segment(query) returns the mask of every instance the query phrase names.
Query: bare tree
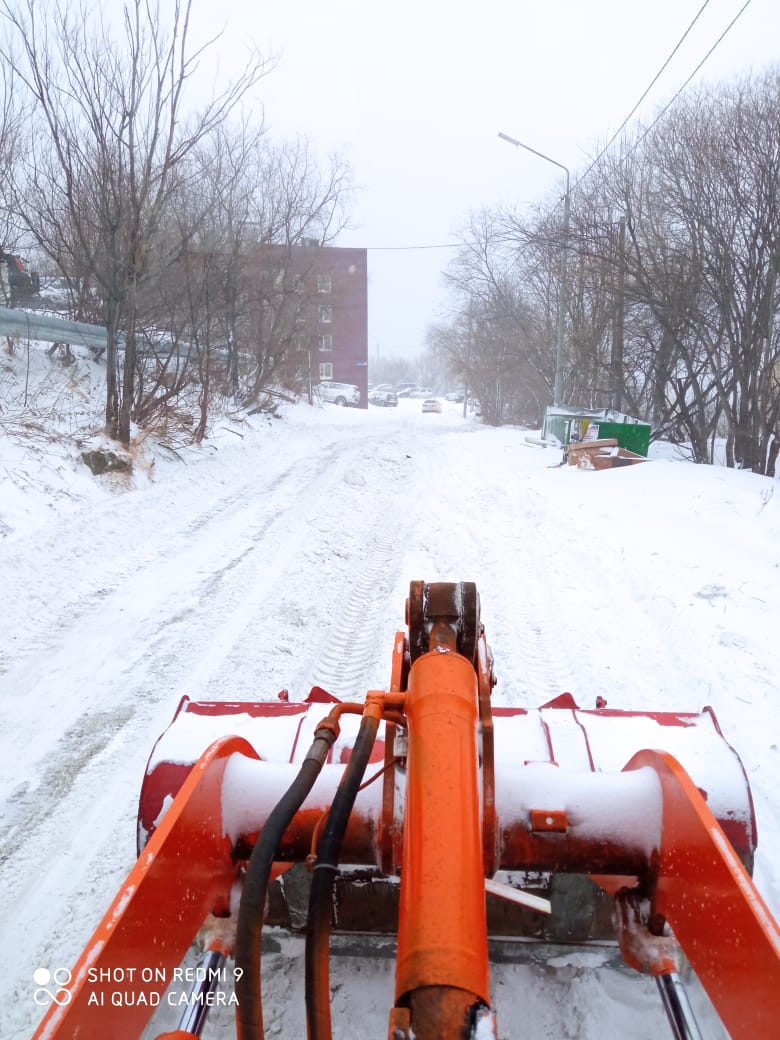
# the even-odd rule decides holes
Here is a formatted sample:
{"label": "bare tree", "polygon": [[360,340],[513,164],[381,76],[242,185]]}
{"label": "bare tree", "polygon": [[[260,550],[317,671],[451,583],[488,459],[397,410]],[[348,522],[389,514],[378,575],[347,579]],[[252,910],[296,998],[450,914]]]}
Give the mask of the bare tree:
{"label": "bare tree", "polygon": [[[314,323],[311,318],[322,298],[313,275],[312,243],[327,244],[345,225],[350,189],[350,169],[341,159],[332,156],[328,170],[319,169],[305,140],[275,146],[246,124],[223,127],[192,154],[191,171],[168,208],[167,225],[160,230],[161,254],[154,264],[160,276],[151,280],[144,296],[144,312],[155,326],[169,330],[174,351],[154,357],[148,368],[147,393],[138,410],[142,414],[160,406],[171,409],[178,388],[185,390],[192,381],[199,387],[199,418],[195,436],[205,433],[210,399],[232,401],[255,408],[276,407],[270,390],[298,392],[307,388],[310,355],[320,344],[312,342]],[[177,262],[172,264],[166,250],[170,241],[186,243]]]}
{"label": "bare tree", "polygon": [[10,67],[3,65],[0,69],[0,79],[2,83],[2,98],[0,110],[0,248],[10,252],[15,248],[19,234],[13,203],[12,193],[9,192],[9,183],[19,159],[23,145],[23,125],[27,115],[18,100],[14,73]]}
{"label": "bare tree", "polygon": [[[34,0],[18,8],[8,0],[0,0],[0,10],[15,42],[0,49],[0,54],[29,93],[36,115],[27,162],[17,171],[15,201],[26,223],[44,250],[66,270],[78,272],[98,292],[108,330],[106,428],[109,434],[129,444],[131,419],[138,400],[138,330],[139,296],[150,273],[150,255],[171,200],[179,189],[193,151],[224,124],[251,88],[271,69],[273,63],[253,52],[233,82],[196,112],[188,108],[187,87],[211,41],[198,50],[189,51],[191,0],[174,3],[170,26],[164,27],[158,3],[133,0],[124,6],[120,37],[116,39],[102,18],[83,5],[75,7],[57,2],[44,8],[42,23]],[[172,243],[172,255],[181,254],[181,243]]]}
{"label": "bare tree", "polygon": [[[780,413],[778,370],[780,363],[780,328],[777,321],[780,299],[777,292],[780,256],[780,72],[775,71],[760,78],[741,81],[711,97],[695,98],[683,113],[692,147],[688,154],[672,153],[672,171],[679,201],[702,262],[702,270],[709,297],[718,310],[719,350],[712,352],[712,364],[731,431],[730,444],[734,464],[765,474]],[[701,160],[695,168],[689,159],[697,152]]]}
{"label": "bare tree", "polygon": [[465,381],[479,399],[485,421],[498,424],[506,420],[536,422],[551,391],[554,374],[554,308],[539,306],[533,292],[539,288],[531,276],[530,250],[517,246],[515,229],[507,230],[508,214],[483,212],[472,216],[461,236],[461,247],[444,277],[456,301],[457,312],[450,329],[437,329],[432,336],[432,342],[454,376]]}
{"label": "bare tree", "polygon": [[310,355],[319,346],[311,342],[313,318],[319,305],[313,250],[331,243],[348,224],[347,208],[352,196],[351,169],[339,155],[330,156],[325,170],[316,162],[308,142],[303,138],[260,149],[252,169],[250,212],[240,242],[245,312],[248,320],[243,327],[243,343],[247,363],[241,392],[245,401],[254,403],[273,379],[299,389],[302,378],[308,380]]}
{"label": "bare tree", "polygon": [[688,441],[696,461],[711,461],[716,434],[728,424],[728,463],[768,472],[779,418],[778,371],[780,352],[777,285],[780,256],[780,76],[775,68],[760,76],[686,95],[651,131],[641,129],[626,154],[609,158],[596,173],[595,192],[623,210],[626,217],[627,237],[624,252],[627,356],[642,377],[638,382],[644,404],[659,433]]}
{"label": "bare tree", "polygon": [[[612,358],[619,350],[622,369],[620,395],[632,412],[651,421],[655,434],[689,446],[693,460],[704,463],[712,460],[712,442],[719,415],[717,388],[708,363],[715,315],[702,296],[703,280],[690,237],[659,181],[659,165],[643,152],[634,155],[631,162],[607,159],[591,189],[611,211],[621,212],[620,247],[614,259],[615,281],[621,288],[614,298],[619,310],[619,348],[613,339]],[[611,367],[613,388],[616,374],[614,360]]]}

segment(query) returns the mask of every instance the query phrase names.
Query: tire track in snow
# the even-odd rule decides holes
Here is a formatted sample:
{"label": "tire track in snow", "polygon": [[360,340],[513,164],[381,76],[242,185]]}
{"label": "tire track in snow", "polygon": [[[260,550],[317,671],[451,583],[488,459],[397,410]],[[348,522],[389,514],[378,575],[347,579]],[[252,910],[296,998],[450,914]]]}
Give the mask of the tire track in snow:
{"label": "tire track in snow", "polygon": [[[313,670],[313,681],[340,698],[362,700],[365,692],[367,673],[376,665],[377,637],[382,627],[380,619],[384,617],[388,588],[386,576],[391,570],[390,563],[397,551],[397,541],[380,528],[372,542],[370,557],[362,563],[361,571],[339,616],[330,626],[330,633],[326,646]],[[389,676],[390,664],[388,660],[387,671]]]}
{"label": "tire track in snow", "polygon": [[214,523],[214,521],[236,508],[243,511],[247,503],[259,490],[266,500],[282,490],[293,476],[297,485],[300,481],[302,467],[313,474],[325,470],[337,461],[339,453],[344,451],[346,446],[341,442],[322,446],[319,453],[313,458],[306,456],[297,459],[291,464],[285,463],[283,467],[273,478],[269,479],[265,470],[255,473],[238,487],[234,487],[216,502],[204,507],[197,516],[188,521],[182,532],[183,536],[193,535]]}
{"label": "tire track in snow", "polygon": [[0,820],[3,836],[0,846],[0,865],[4,864],[10,857],[16,855],[42,821],[47,820],[70,791],[80,773],[86,769],[92,760],[106,749],[116,733],[133,715],[133,705],[125,704],[108,711],[86,714],[65,732],[60,740],[56,760],[47,760],[38,786],[31,790],[27,783],[20,784],[0,806]]}
{"label": "tire track in snow", "polygon": [[[505,557],[513,559],[515,572],[520,574],[522,580],[502,586],[513,600],[508,619],[512,630],[522,632],[522,639],[517,642],[519,659],[513,663],[512,684],[509,695],[513,701],[518,698],[525,704],[536,706],[572,688],[576,682],[576,672],[561,633],[561,618],[564,608],[556,593],[543,562],[552,551],[550,540],[537,515],[526,500],[522,509],[513,495],[514,502],[497,510],[500,516],[515,515],[519,525],[506,525],[500,534],[505,546]],[[494,495],[508,492],[504,488],[494,490]],[[502,581],[498,573],[494,580]]]}
{"label": "tire track in snow", "polygon": [[[374,541],[361,523],[349,525],[351,521],[362,516],[366,491],[362,482],[355,477],[377,453],[377,446],[364,439],[347,447],[341,444],[329,466],[317,466],[304,480],[288,515],[273,518],[268,526],[248,533],[260,546],[265,538],[275,547],[271,559],[264,559],[262,568],[243,568],[242,584],[233,586],[231,605],[210,637],[213,648],[205,653],[191,680],[217,699],[240,695],[252,698],[273,697],[281,687],[289,688],[292,699],[303,699],[312,683],[323,684],[316,663],[343,621],[344,590],[363,580],[367,541]],[[309,612],[288,591],[307,587],[311,604],[316,602],[316,612]],[[224,677],[232,669],[233,693],[224,691]],[[273,632],[273,643],[267,642],[266,634]],[[385,557],[380,554],[377,573]]]}
{"label": "tire track in snow", "polygon": [[[217,492],[216,497],[208,493],[193,502],[188,486],[203,478],[216,477],[208,489],[220,486],[219,457],[201,460],[206,473],[183,471],[172,481],[166,478],[149,488],[112,496],[99,506],[90,506],[89,533],[85,539],[83,517],[70,517],[52,531],[35,531],[33,548],[24,537],[5,547],[3,566],[29,572],[29,601],[16,603],[7,620],[5,638],[12,643],[17,626],[26,636],[26,646],[12,654],[3,653],[0,677],[8,672],[12,661],[25,657],[36,658],[62,639],[69,629],[74,629],[99,608],[107,609],[102,602],[127,585],[139,574],[164,565],[172,555],[185,555],[189,545],[199,544],[198,535],[206,528],[243,522],[248,510],[264,510],[263,502],[298,486],[302,476],[331,466],[342,444],[325,442],[316,456],[286,457],[278,462],[264,458],[248,479]],[[83,562],[75,581],[72,569],[61,576],[56,573],[37,574],[37,559],[57,556]],[[151,510],[149,499],[155,499],[165,537],[143,529],[143,520]],[[111,556],[100,551],[102,542],[115,542],[118,551]],[[179,483],[187,496],[187,510],[181,510],[178,500]],[[90,560],[97,556],[101,561],[100,569],[90,566]],[[31,641],[27,635],[31,627],[37,634]],[[219,562],[214,559],[213,570],[218,570]],[[228,544],[221,551],[231,553]]]}
{"label": "tire track in snow", "polygon": [[[21,725],[30,703],[38,710],[56,709],[63,729],[88,730],[107,693],[124,685],[136,690],[138,676],[169,674],[173,653],[186,655],[192,646],[209,645],[212,658],[218,645],[211,616],[228,614],[232,625],[236,614],[264,595],[269,583],[300,549],[306,532],[289,519],[308,500],[316,500],[333,478],[332,462],[339,446],[328,446],[321,454],[289,466],[272,480],[273,493],[256,477],[254,494],[247,495],[243,509],[210,525],[197,538],[159,538],[143,563],[111,589],[104,588],[82,600],[81,611],[58,625],[58,617],[39,620],[45,638],[38,642],[34,659],[23,657],[0,678],[0,692],[12,696],[6,714]],[[61,751],[47,743],[44,734],[33,734],[25,747],[14,747],[2,762],[3,787],[14,788],[13,778],[21,761],[46,754],[57,761]],[[278,541],[283,548],[270,564],[257,558],[265,538],[286,527],[288,532]],[[63,704],[56,687],[61,678],[81,692],[78,699]],[[73,641],[82,644],[81,670],[74,673]],[[134,703],[149,699],[149,688],[139,689]],[[126,616],[127,624],[116,626],[111,618]],[[68,762],[68,750],[63,746],[64,762]],[[117,728],[127,719],[116,717]]]}

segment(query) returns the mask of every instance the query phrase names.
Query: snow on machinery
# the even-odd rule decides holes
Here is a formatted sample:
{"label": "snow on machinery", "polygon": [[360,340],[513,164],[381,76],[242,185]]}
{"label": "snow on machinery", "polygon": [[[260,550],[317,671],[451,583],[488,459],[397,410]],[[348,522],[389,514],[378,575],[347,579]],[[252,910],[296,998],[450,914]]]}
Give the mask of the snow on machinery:
{"label": "snow on machinery", "polygon": [[[733,1040],[776,1037],[780,1013],[780,930],[749,876],[757,839],[751,795],[742,764],[719,730],[713,713],[623,712],[607,708],[579,709],[567,693],[536,710],[492,706],[493,663],[480,620],[478,591],[472,583],[411,583],[406,632],[396,635],[389,691],[369,691],[362,703],[340,702],[316,686],[305,702],[193,702],[185,698],[151,754],[140,798],[138,860],[36,1033],[34,1039],[139,1038],[199,932],[205,951],[177,1030],[158,1037],[187,1040],[201,1035],[214,980],[234,978],[237,1040],[263,1038],[261,955],[263,922],[296,927],[289,903],[306,899],[306,1031],[311,1040],[331,1040],[329,945],[332,929],[397,933],[395,1004],[389,1011],[388,1037],[394,1040],[497,1037],[499,1027],[491,1010],[488,935],[580,942],[594,936],[616,938],[627,964],[657,979],[674,1037],[700,1036],[680,982],[680,951],[691,964]],[[119,1007],[101,999],[101,980],[118,978],[131,979],[135,998]]]}

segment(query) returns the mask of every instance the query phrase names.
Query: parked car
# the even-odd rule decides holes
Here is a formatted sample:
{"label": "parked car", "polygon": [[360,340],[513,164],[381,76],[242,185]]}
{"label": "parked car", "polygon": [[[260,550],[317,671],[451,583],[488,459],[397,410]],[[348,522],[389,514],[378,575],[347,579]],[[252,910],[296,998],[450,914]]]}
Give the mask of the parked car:
{"label": "parked car", "polygon": [[395,391],[391,389],[383,389],[375,388],[369,393],[368,398],[369,403],[382,407],[396,407],[398,404],[398,397]]}
{"label": "parked car", "polygon": [[423,398],[428,399],[432,398],[433,392],[431,388],[427,387],[415,387],[409,392],[408,396],[412,398]]}
{"label": "parked car", "polygon": [[438,399],[430,398],[422,401],[422,413],[442,413],[442,406]]}
{"label": "parked car", "polygon": [[329,403],[333,403],[340,406],[357,406],[360,402],[360,389],[355,385],[332,381],[324,381],[319,383],[318,388],[319,397],[323,401]]}

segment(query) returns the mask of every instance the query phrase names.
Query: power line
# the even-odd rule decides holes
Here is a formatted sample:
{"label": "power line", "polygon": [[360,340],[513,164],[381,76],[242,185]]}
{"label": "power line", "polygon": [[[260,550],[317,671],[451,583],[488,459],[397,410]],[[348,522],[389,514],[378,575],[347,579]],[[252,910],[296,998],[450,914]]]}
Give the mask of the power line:
{"label": "power line", "polygon": [[450,249],[457,248],[461,243],[450,243],[446,244],[427,244],[415,245],[393,246],[373,246],[361,247],[369,251],[377,252],[380,251],[410,251],[421,250]]}
{"label": "power line", "polygon": [[[582,181],[606,153],[630,120],[670,62],[711,0],[705,0],[701,7],[668,57],[634,107],[607,144],[575,183],[574,188]],[[687,87],[747,8],[753,0],[746,0],[743,5],[699,63],[665,106],[658,114],[639,139],[626,154],[625,159],[639,146],[653,128]]]}
{"label": "power line", "polygon": [[685,89],[722,41],[753,0],[746,0],[743,5],[723,32],[693,71],[675,94],[647,128],[639,139],[632,147],[626,155],[630,155],[645,139],[653,128]]}
{"label": "power line", "polygon": [[610,139],[582,176],[578,180],[575,185],[584,179],[606,153],[625,127],[647,96],[667,67],[683,43],[710,2],[710,0],[704,0],[704,2],[667,58],[637,102]]}

